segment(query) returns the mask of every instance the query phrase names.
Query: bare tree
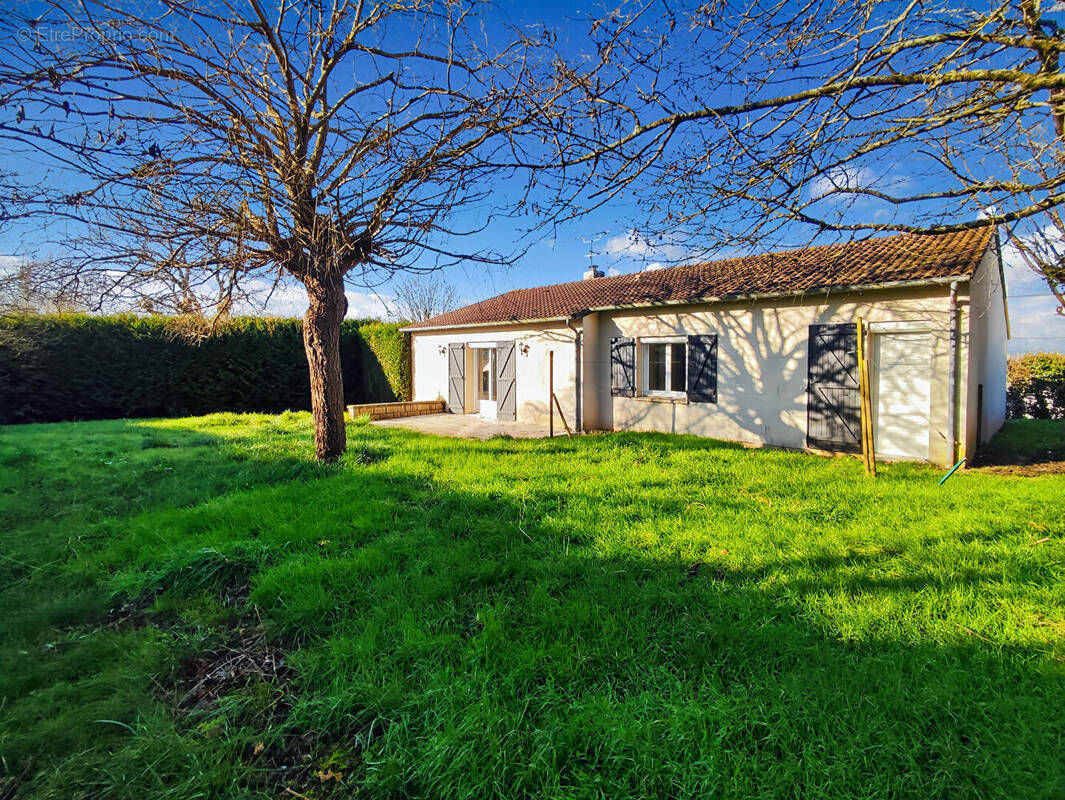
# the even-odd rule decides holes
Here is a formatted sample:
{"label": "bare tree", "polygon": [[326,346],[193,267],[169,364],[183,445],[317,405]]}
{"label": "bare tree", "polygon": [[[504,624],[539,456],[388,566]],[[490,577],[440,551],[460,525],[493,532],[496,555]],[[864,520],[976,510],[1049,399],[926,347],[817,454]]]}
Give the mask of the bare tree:
{"label": "bare tree", "polygon": [[394,287],[396,311],[401,319],[413,322],[423,321],[456,308],[457,304],[457,293],[453,285],[445,282],[437,273],[408,279],[398,283]]}
{"label": "bare tree", "polygon": [[[305,287],[310,305],[303,322],[318,459],[335,460],[346,448],[338,332],[346,311],[345,282],[372,286],[403,270],[428,271],[458,261],[505,262],[507,255],[477,245],[476,234],[502,210],[488,203],[488,180],[531,146],[521,140],[529,121],[546,119],[566,87],[536,60],[538,42],[505,27],[486,5],[422,0],[307,2],[240,0],[164,0],[151,4],[114,4],[107,0],[49,0],[3,19],[0,76],[4,114],[0,127],[8,161],[32,162],[34,171],[11,188],[8,218],[30,214],[62,223],[63,255],[52,277],[73,284],[92,274],[106,297],[136,298],[199,313],[224,313],[246,293],[293,279]],[[523,211],[522,180],[504,198],[509,208]],[[59,192],[36,193],[42,175]]]}
{"label": "bare tree", "polygon": [[55,286],[50,279],[52,274],[49,263],[24,261],[5,270],[0,270],[0,314],[31,314],[77,312],[87,310],[91,301],[86,294],[69,284]]}
{"label": "bare tree", "polygon": [[[642,232],[697,247],[760,244],[768,237],[792,235],[800,222],[813,234],[866,235],[876,231],[943,231],[997,224],[1030,225],[1029,232],[1047,227],[1046,214],[1065,202],[1065,154],[1062,147],[1065,83],[1059,64],[1065,37],[1055,18],[1064,16],[1057,3],[1049,12],[1039,0],[1011,0],[978,7],[941,0],[829,2],[713,2],[669,7],[651,0],[602,19],[595,34],[610,46],[614,74],[622,78],[604,94],[595,81],[588,84],[586,114],[558,119],[563,163],[595,166],[597,203],[636,193],[648,215]],[[1060,272],[1047,280],[1060,288]]]}
{"label": "bare tree", "polygon": [[1059,316],[1065,317],[1065,221],[1062,217],[1060,208],[1054,208],[1047,211],[1040,220],[1046,223],[1042,227],[1031,229],[1024,234],[1011,236],[1010,243],[1019,255],[1025,266],[1042,279],[1058,303],[1056,311]]}
{"label": "bare tree", "polygon": [[[1059,316],[1065,317],[1065,219],[1062,215],[1060,206],[1056,206],[1010,227],[1007,243],[1023,264],[1043,281],[1058,303],[1056,311]],[[1044,164],[1036,167],[1045,178],[1049,179],[1050,172]],[[1037,149],[1042,142],[1032,142],[1033,149]],[[1037,201],[1039,197],[1032,197],[1031,202]],[[1025,137],[1031,140],[1031,133]]]}

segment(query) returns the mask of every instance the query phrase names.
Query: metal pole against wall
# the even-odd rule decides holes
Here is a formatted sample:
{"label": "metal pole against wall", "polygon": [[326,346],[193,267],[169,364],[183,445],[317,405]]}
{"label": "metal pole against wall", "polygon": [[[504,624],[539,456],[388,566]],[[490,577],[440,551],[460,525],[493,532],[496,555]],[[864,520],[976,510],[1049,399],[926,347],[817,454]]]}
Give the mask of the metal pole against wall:
{"label": "metal pole against wall", "polygon": [[866,328],[860,316],[857,320],[857,353],[858,367],[860,411],[861,449],[866,473],[876,477],[876,468],[872,414],[869,361],[869,349],[866,345]]}
{"label": "metal pole against wall", "polygon": [[957,377],[958,367],[958,281],[952,281],[950,285],[949,298],[949,343],[948,366],[948,395],[947,442],[949,450],[949,462],[954,463],[958,456],[957,413],[958,393],[957,386],[959,382]]}
{"label": "metal pole against wall", "polygon": [[554,396],[553,387],[553,373],[554,353],[552,349],[549,353],[549,395],[548,399],[549,411],[549,437],[553,437],[553,423],[554,405],[553,400]]}

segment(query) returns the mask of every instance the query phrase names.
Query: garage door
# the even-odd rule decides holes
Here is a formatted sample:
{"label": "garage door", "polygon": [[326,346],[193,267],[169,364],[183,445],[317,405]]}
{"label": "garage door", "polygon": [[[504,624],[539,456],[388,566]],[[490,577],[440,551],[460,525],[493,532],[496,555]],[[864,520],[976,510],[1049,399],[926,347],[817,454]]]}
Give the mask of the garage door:
{"label": "garage door", "polygon": [[925,460],[929,454],[931,361],[931,335],[926,333],[877,334],[874,367],[877,389],[876,393],[875,448],[878,455],[882,455]]}

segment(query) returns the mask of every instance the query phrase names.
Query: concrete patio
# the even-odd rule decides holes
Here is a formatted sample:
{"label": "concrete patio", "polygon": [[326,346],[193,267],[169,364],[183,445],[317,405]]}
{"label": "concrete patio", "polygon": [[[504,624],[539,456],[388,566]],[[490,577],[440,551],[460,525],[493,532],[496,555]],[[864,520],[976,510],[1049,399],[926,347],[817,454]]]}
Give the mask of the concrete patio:
{"label": "concrete patio", "polygon": [[[487,439],[497,435],[508,435],[514,438],[544,438],[548,436],[548,426],[512,421],[482,419],[476,415],[464,415],[444,413],[373,421],[372,424],[383,427],[402,428],[435,435],[463,438]],[[555,426],[555,436],[566,436],[565,428],[560,423]]]}

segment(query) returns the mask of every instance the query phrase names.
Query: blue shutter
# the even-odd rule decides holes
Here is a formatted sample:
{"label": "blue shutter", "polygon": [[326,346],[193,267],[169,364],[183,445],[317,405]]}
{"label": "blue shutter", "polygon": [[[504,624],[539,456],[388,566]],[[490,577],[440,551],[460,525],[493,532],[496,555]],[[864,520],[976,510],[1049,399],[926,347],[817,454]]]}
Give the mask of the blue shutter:
{"label": "blue shutter", "polygon": [[817,324],[809,326],[808,377],[807,404],[808,420],[807,443],[809,447],[836,452],[861,452],[860,431],[861,402],[858,375],[857,348],[857,326],[853,323],[839,324]]}
{"label": "blue shutter", "polygon": [[688,335],[687,340],[687,397],[690,402],[700,402],[717,403],[717,349],[718,337],[715,333],[709,335]]}
{"label": "blue shutter", "polygon": [[634,338],[614,337],[611,340],[611,395],[617,397],[633,397],[636,393],[635,362],[635,342]]}

